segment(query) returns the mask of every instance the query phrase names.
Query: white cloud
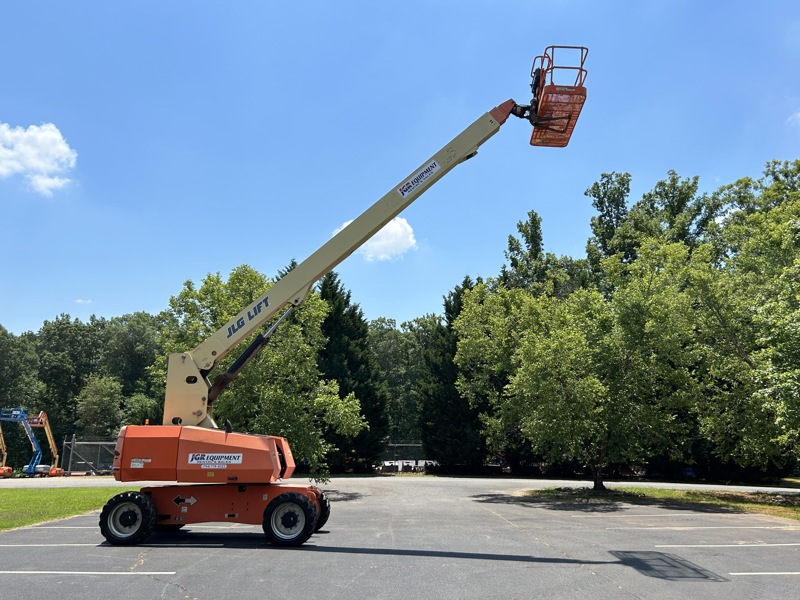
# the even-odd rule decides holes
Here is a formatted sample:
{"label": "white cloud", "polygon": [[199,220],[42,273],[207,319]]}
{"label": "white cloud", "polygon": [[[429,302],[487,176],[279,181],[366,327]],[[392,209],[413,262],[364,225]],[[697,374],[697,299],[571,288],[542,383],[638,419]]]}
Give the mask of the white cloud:
{"label": "white cloud", "polygon": [[90,299],[76,299],[75,302],[76,304],[83,305],[87,305],[92,303],[92,300]]}
{"label": "white cloud", "polygon": [[[358,251],[368,262],[391,260],[400,256],[409,250],[416,247],[416,242],[413,230],[405,218],[396,217],[386,225],[364,244]],[[352,222],[352,220],[343,224],[334,234],[339,232]]]}
{"label": "white cloud", "polygon": [[15,175],[21,175],[28,183],[34,191],[46,196],[51,196],[53,191],[67,185],[71,180],[63,175],[76,166],[77,152],[69,146],[56,126],[51,123],[45,123],[39,126],[32,125],[27,128],[17,127],[12,128],[8,124],[0,122],[0,180]]}
{"label": "white cloud", "polygon": [[800,111],[797,111],[792,114],[787,120],[788,124],[792,126],[799,127],[800,127]]}

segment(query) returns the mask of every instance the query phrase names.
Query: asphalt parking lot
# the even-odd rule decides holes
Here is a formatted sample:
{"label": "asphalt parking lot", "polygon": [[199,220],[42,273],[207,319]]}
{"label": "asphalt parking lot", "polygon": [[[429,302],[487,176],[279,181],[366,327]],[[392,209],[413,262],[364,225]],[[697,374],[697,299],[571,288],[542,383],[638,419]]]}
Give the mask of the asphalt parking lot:
{"label": "asphalt parking lot", "polygon": [[573,503],[530,501],[522,492],[554,482],[511,480],[416,477],[337,478],[323,488],[331,499],[332,511],[328,524],[301,548],[283,549],[268,546],[260,527],[219,523],[187,527],[177,534],[154,534],[138,547],[108,546],[98,529],[98,512],[59,521],[0,533],[0,588],[3,598],[18,600],[56,597],[67,600],[134,599],[304,598],[309,599],[438,598],[756,598],[796,597],[800,579],[800,522],[710,508],[689,509],[663,505],[636,505],[625,502]]}

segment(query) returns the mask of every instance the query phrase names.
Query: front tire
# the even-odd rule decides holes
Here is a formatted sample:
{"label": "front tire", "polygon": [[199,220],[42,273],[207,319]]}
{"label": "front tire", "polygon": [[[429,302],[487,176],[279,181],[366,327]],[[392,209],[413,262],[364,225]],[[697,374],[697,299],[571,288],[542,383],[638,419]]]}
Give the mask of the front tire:
{"label": "front tire", "polygon": [[277,546],[299,546],[306,542],[314,532],[317,520],[316,510],[310,499],[302,494],[290,492],[281,494],[273,499],[266,507],[263,520],[263,530],[269,542]]}
{"label": "front tire", "polygon": [[125,492],[115,496],[107,502],[101,512],[99,524],[101,532],[107,541],[114,545],[135,545],[148,537],[155,527],[157,515],[155,504],[149,495],[138,492]]}

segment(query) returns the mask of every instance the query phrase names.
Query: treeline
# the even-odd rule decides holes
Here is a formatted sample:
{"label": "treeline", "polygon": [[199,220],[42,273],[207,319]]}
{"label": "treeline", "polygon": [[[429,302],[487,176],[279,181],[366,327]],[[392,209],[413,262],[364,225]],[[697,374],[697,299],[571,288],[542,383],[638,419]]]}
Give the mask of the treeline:
{"label": "treeline", "polygon": [[[697,178],[682,179],[673,171],[638,200],[631,202],[629,174],[606,173],[585,192],[596,210],[584,258],[560,257],[544,251],[541,218],[532,210],[507,240],[506,263],[496,276],[475,280],[467,277],[444,298],[443,314],[426,315],[400,325],[385,318],[368,323],[334,272],[324,277],[304,305],[283,324],[262,353],[215,403],[215,419],[230,420],[236,430],[289,437],[296,458],[316,478],[342,470],[369,470],[390,444],[421,440],[426,457],[452,469],[477,469],[489,463],[505,465],[514,473],[591,471],[597,487],[616,469],[664,468],[668,464],[693,465],[698,475],[790,472],[798,463],[800,417],[800,161],[768,163],[761,179],[746,178],[701,195]],[[193,348],[272,284],[270,279],[243,265],[224,278],[210,274],[197,286],[189,280],[159,316],[141,313],[83,323],[64,314],[35,332],[15,336],[0,327],[0,406],[48,411],[58,440],[72,434],[110,438],[123,423],[160,423],[167,353]],[[30,458],[20,433],[4,426],[15,467]]]}

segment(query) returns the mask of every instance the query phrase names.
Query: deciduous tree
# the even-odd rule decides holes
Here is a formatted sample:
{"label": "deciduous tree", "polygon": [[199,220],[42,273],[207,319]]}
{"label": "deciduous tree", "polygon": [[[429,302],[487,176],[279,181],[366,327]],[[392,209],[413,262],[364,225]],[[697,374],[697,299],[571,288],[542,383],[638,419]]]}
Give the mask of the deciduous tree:
{"label": "deciduous tree", "polygon": [[122,416],[121,408],[123,401],[122,386],[116,379],[106,376],[90,376],[76,399],[77,418],[77,425],[83,437],[101,440],[112,438],[118,433],[121,424]]}

